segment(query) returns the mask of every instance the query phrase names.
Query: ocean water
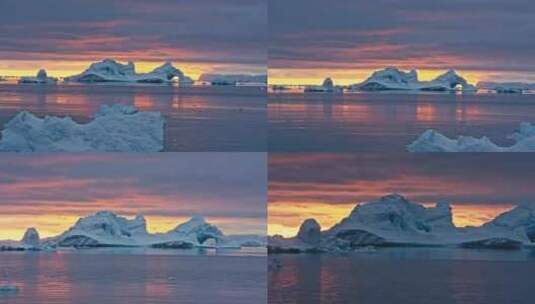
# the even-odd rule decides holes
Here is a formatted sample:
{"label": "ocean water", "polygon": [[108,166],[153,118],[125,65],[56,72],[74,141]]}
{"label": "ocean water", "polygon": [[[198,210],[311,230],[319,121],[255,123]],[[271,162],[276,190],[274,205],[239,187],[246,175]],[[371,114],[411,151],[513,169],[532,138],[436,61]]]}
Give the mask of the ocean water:
{"label": "ocean water", "polygon": [[472,94],[424,93],[420,94],[387,92],[383,93],[354,93],[341,95],[331,94],[307,94],[291,93],[270,93],[268,99],[269,132],[268,130],[269,151],[317,151],[334,152],[341,151],[352,152],[401,152],[406,151],[406,145],[412,142],[424,131],[431,128],[451,137],[460,135],[487,136],[499,145],[509,145],[513,143],[506,135],[512,134],[522,121],[535,123],[535,94]]}
{"label": "ocean water", "polygon": [[164,135],[166,151],[181,151],[258,152],[266,150],[267,123],[266,118],[266,92],[264,88],[250,87],[180,87],[168,85],[73,84],[43,85],[22,85],[3,83],[0,87],[0,128],[19,111],[27,110],[41,117],[45,115],[71,116],[78,123],[89,122],[102,104],[112,104],[117,103],[133,105],[143,111],[160,111],[166,119]]}
{"label": "ocean water", "polygon": [[19,287],[19,292],[0,294],[0,303],[36,303],[59,304],[73,303],[77,304],[96,303],[102,304],[121,303],[171,303],[196,304],[200,303],[229,304],[250,304],[267,302],[266,265],[266,251],[234,251],[191,254],[177,250],[153,250],[101,249],[66,252],[20,252],[0,253],[0,284],[13,284]]}
{"label": "ocean water", "polygon": [[270,255],[269,259],[278,259],[282,266],[279,270],[270,270],[268,276],[268,304],[344,304],[348,303],[369,304],[385,303],[436,304],[528,304],[533,303],[532,297],[534,285],[533,276],[535,269],[535,252],[529,250],[507,251],[442,248],[390,248],[371,253],[361,253],[343,256],[321,255]]}

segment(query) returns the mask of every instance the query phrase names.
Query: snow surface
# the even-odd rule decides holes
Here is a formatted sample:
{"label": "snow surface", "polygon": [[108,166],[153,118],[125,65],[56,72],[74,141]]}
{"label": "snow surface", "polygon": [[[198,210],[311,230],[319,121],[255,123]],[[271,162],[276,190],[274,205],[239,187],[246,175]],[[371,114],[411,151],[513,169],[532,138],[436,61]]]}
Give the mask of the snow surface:
{"label": "snow surface", "polygon": [[213,74],[205,73],[199,77],[198,81],[212,84],[221,85],[231,85],[250,84],[267,85],[267,75],[263,74]]}
{"label": "snow surface", "polygon": [[52,250],[69,247],[80,248],[105,247],[150,247],[168,249],[187,249],[196,247],[205,248],[236,248],[252,246],[266,246],[266,236],[250,235],[232,235],[226,236],[218,227],[209,223],[201,216],[194,216],[188,221],[165,233],[150,234],[146,228],[146,221],[143,215],[138,215],[132,219],[125,218],[109,211],[100,211],[94,214],[81,218],[71,227],[60,235],[39,242],[37,230],[29,228],[22,241],[0,241],[0,250]]}
{"label": "snow surface", "polygon": [[522,122],[517,130],[512,134],[507,137],[516,141],[512,146],[505,147],[499,146],[486,137],[477,138],[469,136],[460,136],[456,139],[452,139],[434,130],[427,130],[420,135],[417,139],[407,146],[409,152],[535,152],[535,126],[526,122]]}
{"label": "snow surface", "polygon": [[155,152],[163,150],[164,117],[158,112],[141,112],[132,106],[116,104],[112,106],[103,105],[92,121],[86,124],[80,124],[68,117],[59,117],[47,116],[40,118],[26,111],[20,112],[5,125],[0,142],[0,151],[23,152],[76,152],[99,151],[148,152]]}
{"label": "snow surface", "polygon": [[457,90],[459,85],[462,91],[475,91],[476,89],[473,85],[469,84],[464,78],[460,76],[452,69],[430,81],[419,81],[416,69],[406,72],[405,72],[393,67],[389,67],[382,70],[376,71],[367,79],[362,83],[351,86],[352,90],[371,91],[394,90],[438,91],[453,91]]}
{"label": "snow surface", "polygon": [[72,82],[81,82],[85,83],[102,82],[117,82],[152,83],[168,83],[173,82],[175,78],[178,78],[179,83],[188,85],[193,83],[193,80],[187,76],[180,70],[176,68],[169,62],[168,62],[148,73],[137,74],[135,70],[135,66],[133,62],[129,62],[125,64],[120,63],[112,59],[105,59],[102,61],[93,63],[85,71],[80,74],[65,78],[65,81]]}
{"label": "snow surface", "polygon": [[55,84],[57,81],[57,79],[52,77],[48,77],[46,72],[44,69],[40,69],[35,77],[21,77],[18,81],[18,83],[25,84]]}
{"label": "snow surface", "polygon": [[296,237],[286,238],[279,236],[269,236],[268,247],[271,253],[284,252],[288,253],[311,252],[343,252],[360,250],[369,246],[379,247],[384,246],[460,246],[468,248],[481,248],[508,249],[519,248],[524,245],[531,245],[535,240],[535,207],[525,205],[517,207],[500,215],[493,220],[479,227],[459,228],[455,227],[452,221],[451,207],[446,202],[439,202],[433,207],[427,207],[410,201],[400,195],[392,194],[383,197],[375,201],[357,205],[350,214],[328,230],[322,231],[317,222],[312,219],[308,219],[302,224]]}

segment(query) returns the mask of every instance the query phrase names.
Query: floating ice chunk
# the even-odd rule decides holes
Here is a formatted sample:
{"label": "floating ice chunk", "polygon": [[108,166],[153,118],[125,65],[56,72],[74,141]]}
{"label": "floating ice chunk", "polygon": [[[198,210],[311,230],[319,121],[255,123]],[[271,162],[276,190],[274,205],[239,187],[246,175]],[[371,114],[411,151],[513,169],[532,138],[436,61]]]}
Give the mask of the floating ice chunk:
{"label": "floating ice chunk", "polygon": [[517,130],[512,134],[507,137],[516,141],[512,146],[506,147],[499,146],[492,142],[489,138],[485,137],[477,138],[469,136],[460,136],[456,139],[451,139],[434,130],[427,130],[423,133],[413,142],[407,146],[409,152],[535,152],[535,127],[529,123],[523,122]]}
{"label": "floating ice chunk", "polygon": [[19,289],[20,288],[15,285],[11,284],[0,284],[0,294],[9,294],[18,293]]}
{"label": "floating ice chunk", "polygon": [[98,151],[147,152],[154,152],[163,150],[163,137],[164,119],[160,112],[140,112],[135,107],[117,104],[112,106],[103,105],[92,121],[86,124],[78,124],[69,117],[59,117],[47,116],[43,118],[39,118],[28,112],[24,111],[20,112],[5,125],[0,143],[0,151],[23,152],[75,152]]}

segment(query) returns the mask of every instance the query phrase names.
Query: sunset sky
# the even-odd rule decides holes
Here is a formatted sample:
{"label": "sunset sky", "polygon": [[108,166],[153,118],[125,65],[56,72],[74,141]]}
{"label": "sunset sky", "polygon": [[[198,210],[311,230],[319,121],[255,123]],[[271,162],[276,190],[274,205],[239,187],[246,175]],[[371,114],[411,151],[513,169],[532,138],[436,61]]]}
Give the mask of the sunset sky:
{"label": "sunset sky", "polygon": [[363,80],[374,70],[393,65],[404,69],[419,69],[421,78],[427,80],[452,67],[462,73],[469,81],[492,80],[504,81],[515,80],[535,82],[535,42],[532,38],[535,34],[535,24],[532,19],[535,14],[535,2],[528,0],[462,0],[440,1],[418,0],[393,0],[357,1],[339,0],[328,1],[320,0],[271,0],[269,7],[269,83],[297,84],[320,83],[323,78],[331,76],[337,84],[355,83]]}
{"label": "sunset sky", "polygon": [[248,73],[266,73],[267,0],[205,0],[195,1],[173,0],[96,0],[92,1],[74,0],[23,1],[15,0],[1,0],[0,5],[0,75],[34,75],[39,68],[46,68],[51,76],[66,76],[79,73],[92,62],[108,58],[124,61],[134,60],[138,71],[145,72],[169,60],[191,77],[196,78],[201,72]]}
{"label": "sunset sky", "polygon": [[415,202],[433,205],[438,201],[445,200],[452,204],[454,224],[458,226],[479,225],[520,203],[535,204],[535,192],[532,185],[535,178],[535,163],[531,162],[532,155],[520,154],[514,156],[499,154],[425,155],[396,154],[305,154],[270,154],[269,162],[268,234],[295,235],[302,221],[311,217],[316,218],[325,230],[348,215],[357,203],[367,202],[391,193],[398,193]]}
{"label": "sunset sky", "polygon": [[105,154],[77,155],[71,154],[31,156],[27,155],[3,154],[0,163],[0,239],[20,239],[26,228],[33,226],[45,237],[59,234],[72,225],[79,217],[88,215],[100,210],[109,210],[128,217],[141,213],[146,216],[149,232],[165,232],[196,214],[204,215],[208,221],[217,224],[226,233],[265,233],[266,225],[266,155],[261,153],[164,153],[143,155],[125,154]]}

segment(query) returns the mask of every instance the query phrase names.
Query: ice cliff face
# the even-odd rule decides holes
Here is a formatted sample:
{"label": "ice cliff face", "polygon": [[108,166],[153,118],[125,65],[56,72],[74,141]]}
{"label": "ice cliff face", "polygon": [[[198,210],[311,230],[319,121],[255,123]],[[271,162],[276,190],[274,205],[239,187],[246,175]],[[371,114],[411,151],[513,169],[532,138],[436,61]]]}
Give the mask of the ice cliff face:
{"label": "ice cliff face", "polygon": [[117,104],[112,106],[103,105],[92,121],[86,124],[78,124],[69,117],[62,118],[47,116],[43,118],[39,118],[28,112],[24,111],[20,112],[5,125],[0,143],[0,151],[19,152],[60,152],[112,151],[135,152],[155,152],[163,150],[164,119],[159,112],[139,112],[135,107]]}
{"label": "ice cliff face", "polygon": [[492,142],[489,138],[485,137],[477,138],[469,136],[460,136],[456,139],[452,139],[434,130],[427,130],[420,135],[417,139],[407,146],[408,152],[531,152],[535,151],[535,126],[523,121],[517,130],[512,134],[507,137],[516,141],[512,146],[499,146]]}
{"label": "ice cliff face", "polygon": [[453,91],[460,87],[462,91],[476,91],[475,87],[469,83],[452,69],[430,81],[419,81],[417,73],[414,69],[409,72],[405,72],[393,67],[390,67],[385,69],[374,72],[370,77],[360,84],[352,86],[353,90],[371,91],[392,90],[409,90],[432,91]]}
{"label": "ice cliff face", "polygon": [[134,63],[130,62],[126,64],[122,64],[112,59],[104,59],[103,61],[94,63],[89,66],[90,67],[80,74],[68,77],[64,80],[68,81],[88,83],[97,82],[128,82],[151,83],[165,83],[172,82],[176,77],[181,84],[191,84],[192,80],[181,71],[168,62],[148,73],[144,73],[140,74],[136,73]]}

